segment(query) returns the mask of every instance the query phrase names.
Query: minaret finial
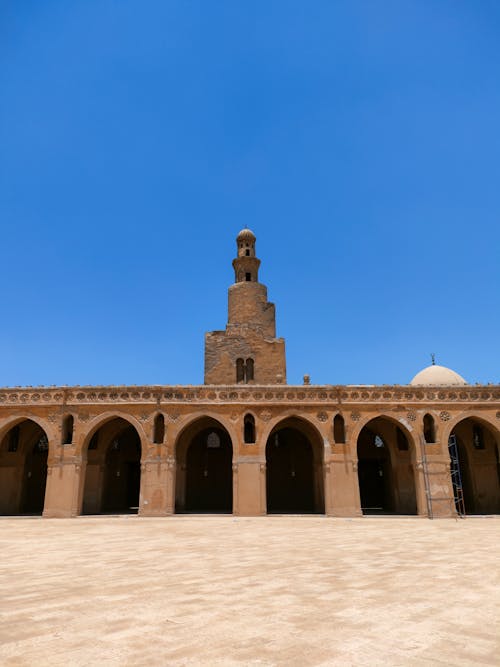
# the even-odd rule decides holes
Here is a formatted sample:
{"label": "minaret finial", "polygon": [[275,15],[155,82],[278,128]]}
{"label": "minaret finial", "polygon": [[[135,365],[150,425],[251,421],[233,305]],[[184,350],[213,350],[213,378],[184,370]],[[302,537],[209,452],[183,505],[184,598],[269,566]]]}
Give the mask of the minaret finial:
{"label": "minaret finial", "polygon": [[435,363],[435,353],[431,353],[431,359],[432,365],[435,365],[436,361]]}

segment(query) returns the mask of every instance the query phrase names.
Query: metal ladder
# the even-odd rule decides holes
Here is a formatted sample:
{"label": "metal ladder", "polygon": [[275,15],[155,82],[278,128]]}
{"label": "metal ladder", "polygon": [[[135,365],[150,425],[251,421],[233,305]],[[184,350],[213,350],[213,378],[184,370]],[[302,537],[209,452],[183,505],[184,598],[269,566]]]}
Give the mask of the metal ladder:
{"label": "metal ladder", "polygon": [[461,474],[456,436],[452,434],[449,437],[448,446],[450,457],[450,468],[454,499],[455,507],[457,513],[460,518],[465,518],[466,516],[463,492],[462,478]]}

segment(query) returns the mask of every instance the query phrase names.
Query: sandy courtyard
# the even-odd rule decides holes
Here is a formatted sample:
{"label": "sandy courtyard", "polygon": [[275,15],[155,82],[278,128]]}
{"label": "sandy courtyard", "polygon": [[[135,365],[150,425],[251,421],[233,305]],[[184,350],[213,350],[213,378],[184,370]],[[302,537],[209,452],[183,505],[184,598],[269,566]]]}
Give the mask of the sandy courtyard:
{"label": "sandy courtyard", "polygon": [[130,516],[47,520],[34,518],[0,519],[0,665],[500,665],[500,517],[457,521],[395,518],[329,519],[322,517],[270,517],[254,518],[182,516],[157,520]]}

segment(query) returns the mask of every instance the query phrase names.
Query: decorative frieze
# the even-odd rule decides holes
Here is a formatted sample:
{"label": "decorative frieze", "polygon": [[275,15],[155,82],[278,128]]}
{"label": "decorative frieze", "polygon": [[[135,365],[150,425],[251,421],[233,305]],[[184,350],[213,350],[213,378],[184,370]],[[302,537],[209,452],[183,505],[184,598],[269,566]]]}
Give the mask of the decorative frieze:
{"label": "decorative frieze", "polygon": [[387,387],[361,387],[268,386],[233,386],[207,387],[203,386],[173,387],[87,387],[57,388],[50,390],[31,388],[0,389],[0,405],[30,404],[37,405],[114,404],[119,403],[134,404],[202,403],[261,403],[271,402],[276,404],[294,402],[317,404],[330,402],[336,405],[357,403],[363,404],[447,403],[500,401],[500,385],[495,385],[462,387],[458,390],[452,387],[418,389],[399,385]]}

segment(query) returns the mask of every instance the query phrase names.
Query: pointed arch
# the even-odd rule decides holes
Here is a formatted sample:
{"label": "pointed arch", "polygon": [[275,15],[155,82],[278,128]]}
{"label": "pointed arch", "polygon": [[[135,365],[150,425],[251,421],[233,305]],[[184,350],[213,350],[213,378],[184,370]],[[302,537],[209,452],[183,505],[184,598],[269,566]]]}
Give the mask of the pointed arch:
{"label": "pointed arch", "polygon": [[346,440],[345,425],[345,421],[343,416],[339,412],[334,418],[333,428],[334,434],[334,442],[337,444],[345,444]]}
{"label": "pointed arch", "polygon": [[247,413],[244,418],[244,444],[252,444],[256,442],[256,436],[255,419],[251,413]]}
{"label": "pointed arch", "polygon": [[367,421],[360,430],[357,440],[357,462],[361,509],[364,514],[380,513],[417,514],[415,445],[408,430],[396,419],[384,416],[376,416]]}
{"label": "pointed arch", "polygon": [[8,428],[2,429],[2,438],[0,442],[0,514],[7,515],[32,514],[42,514],[44,508],[47,474],[47,466],[49,443],[47,433],[36,421],[29,418],[17,418],[10,423]]}
{"label": "pointed arch", "polygon": [[156,444],[163,444],[165,437],[165,419],[163,414],[160,413],[155,416],[154,420],[153,433],[153,442]]}
{"label": "pointed arch", "polygon": [[83,492],[82,513],[86,514],[119,513],[137,513],[139,507],[141,460],[142,450],[140,433],[130,419],[123,416],[107,415],[95,423],[86,435],[85,442],[86,468]]}
{"label": "pointed arch", "polygon": [[275,424],[267,438],[266,449],[266,492],[268,513],[325,513],[323,458],[324,454],[323,439],[309,421],[299,417],[287,417]]}
{"label": "pointed arch", "polygon": [[68,414],[63,418],[62,431],[62,444],[72,444],[73,440],[74,418],[72,414]]}
{"label": "pointed arch", "polygon": [[428,413],[424,415],[423,422],[424,438],[426,443],[436,443],[436,433],[435,422],[434,417]]}
{"label": "pointed arch", "polygon": [[184,512],[197,513],[231,513],[233,508],[233,471],[232,467],[233,449],[231,437],[227,428],[216,418],[209,416],[199,416],[184,427],[179,434],[175,442],[176,464],[175,497],[175,512],[180,513]]}
{"label": "pointed arch", "polygon": [[[461,482],[461,488],[466,514],[495,514],[500,513],[500,431],[481,416],[475,415],[468,415],[456,421],[450,429],[450,436],[454,436],[456,443]],[[455,497],[457,497],[456,479],[452,477],[452,483]]]}

